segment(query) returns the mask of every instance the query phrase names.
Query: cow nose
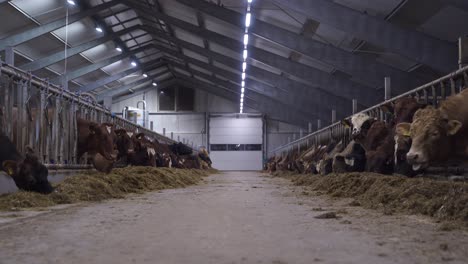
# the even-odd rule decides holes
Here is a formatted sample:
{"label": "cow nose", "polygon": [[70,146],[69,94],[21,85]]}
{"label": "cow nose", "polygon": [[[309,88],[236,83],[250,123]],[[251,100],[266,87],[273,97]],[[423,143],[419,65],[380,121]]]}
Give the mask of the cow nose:
{"label": "cow nose", "polygon": [[409,152],[411,153],[407,153],[407,159],[409,162],[413,162],[417,160],[419,156],[418,155],[417,153],[413,153]]}

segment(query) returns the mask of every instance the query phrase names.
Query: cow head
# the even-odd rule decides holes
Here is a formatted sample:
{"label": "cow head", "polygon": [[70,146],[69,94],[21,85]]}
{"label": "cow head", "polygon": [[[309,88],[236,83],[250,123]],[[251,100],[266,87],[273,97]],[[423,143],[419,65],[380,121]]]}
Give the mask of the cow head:
{"label": "cow head", "polygon": [[343,124],[347,127],[352,127],[352,138],[356,140],[362,139],[366,137],[367,132],[371,126],[375,119],[366,114],[362,113],[359,113],[352,116],[350,121],[348,120],[343,120],[342,123]]}
{"label": "cow head", "polygon": [[106,124],[108,123],[102,124],[90,123],[89,128],[90,136],[88,144],[90,144],[93,148],[97,146],[97,152],[110,162],[114,162],[117,157],[118,150],[114,149],[114,145],[115,133],[113,129],[113,124]]}
{"label": "cow head", "polygon": [[107,174],[111,172],[114,163],[113,162],[108,160],[99,153],[97,153],[92,159],[92,163],[95,169],[101,172],[107,173]]}
{"label": "cow head", "polygon": [[412,142],[411,137],[401,134],[401,132],[397,130],[394,137],[394,144],[395,142],[394,150],[394,173],[409,176],[414,176],[418,173],[413,170],[411,165],[407,161],[406,155],[409,151],[411,147]]}
{"label": "cow head", "polygon": [[128,132],[124,129],[119,129],[115,131],[115,132],[117,136],[116,144],[119,152],[119,157],[122,157],[130,155],[134,153],[134,142],[131,137],[133,136],[133,132]]}
{"label": "cow head", "polygon": [[25,159],[21,161],[7,160],[2,163],[3,170],[14,180],[18,188],[24,190],[29,191],[33,191],[46,194],[52,192],[53,188],[47,179],[48,175],[48,169],[41,163],[39,161],[33,150],[27,146],[27,151]]}
{"label": "cow head", "polygon": [[407,160],[412,166],[415,171],[427,167],[430,162],[444,160],[444,158],[448,157],[451,137],[455,135],[462,128],[462,123],[457,120],[450,120],[439,110],[431,106],[429,106],[416,112],[413,118],[413,123],[401,123],[397,125],[397,133],[411,137],[412,141],[411,147],[407,155]]}
{"label": "cow head", "polygon": [[425,107],[425,105],[418,103],[416,99],[411,97],[405,97],[396,100],[396,101],[388,103],[380,107],[380,108],[384,113],[389,114],[393,116],[393,122],[396,124],[403,122],[412,122],[414,113],[421,108]]}
{"label": "cow head", "polygon": [[346,147],[342,152],[337,154],[334,156],[332,166],[333,172],[338,173],[349,172],[364,171],[366,163],[365,151],[362,145],[353,140]]}
{"label": "cow head", "polygon": [[380,150],[373,150],[369,151],[366,151],[366,171],[384,174],[391,174],[393,171],[393,156],[391,152],[388,152]]}

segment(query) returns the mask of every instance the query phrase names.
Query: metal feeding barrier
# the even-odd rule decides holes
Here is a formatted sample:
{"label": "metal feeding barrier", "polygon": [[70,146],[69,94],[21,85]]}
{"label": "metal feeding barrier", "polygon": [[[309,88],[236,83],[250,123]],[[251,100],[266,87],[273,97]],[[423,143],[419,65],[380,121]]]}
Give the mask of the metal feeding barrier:
{"label": "metal feeding barrier", "polygon": [[99,123],[112,123],[116,129],[121,128],[138,133],[143,133],[151,139],[156,139],[163,143],[171,144],[178,142],[119,117],[113,115],[109,110],[98,104],[92,94],[77,94],[61,88],[31,74],[6,64],[0,61],[0,131],[9,137],[21,153],[26,153],[26,146],[31,146],[35,151],[40,161],[44,163],[49,169],[83,169],[90,168],[90,166],[81,164],[77,157],[77,125],[76,121],[77,115],[82,118]]}
{"label": "metal feeding barrier", "polygon": [[[380,107],[404,97],[414,97],[420,102],[437,107],[439,103],[447,97],[459,93],[464,87],[468,87],[468,66],[467,66],[438,79],[409,91],[364,110],[360,112],[368,115],[374,118],[385,121],[385,116]],[[279,147],[267,153],[269,158],[278,155],[283,155],[292,151],[300,151],[312,146],[323,145],[328,145],[333,139],[338,140],[342,140],[347,144],[351,138],[351,130],[343,125],[340,121],[294,141]]]}

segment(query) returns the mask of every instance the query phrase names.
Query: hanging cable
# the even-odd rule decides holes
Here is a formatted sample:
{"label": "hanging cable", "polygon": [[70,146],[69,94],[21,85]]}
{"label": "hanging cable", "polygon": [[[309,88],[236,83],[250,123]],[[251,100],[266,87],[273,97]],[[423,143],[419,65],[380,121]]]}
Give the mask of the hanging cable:
{"label": "hanging cable", "polygon": [[63,74],[64,76],[67,72],[67,61],[68,53],[67,55],[68,47],[68,35],[69,17],[69,8],[67,5],[66,10],[66,17],[65,34],[65,40],[64,57],[64,70]]}

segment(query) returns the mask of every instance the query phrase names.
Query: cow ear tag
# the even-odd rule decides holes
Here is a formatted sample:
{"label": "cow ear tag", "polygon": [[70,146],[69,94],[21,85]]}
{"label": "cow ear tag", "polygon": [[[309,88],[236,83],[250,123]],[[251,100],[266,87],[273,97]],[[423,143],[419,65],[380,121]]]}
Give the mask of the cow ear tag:
{"label": "cow ear tag", "polygon": [[341,124],[346,128],[350,128],[351,126],[350,122],[348,121],[350,120],[343,119],[342,121],[341,119]]}
{"label": "cow ear tag", "polygon": [[410,137],[411,136],[410,129],[411,124],[409,123],[401,123],[397,125],[396,129],[396,133],[402,135],[406,137]]}
{"label": "cow ear tag", "polygon": [[9,176],[13,176],[15,174],[16,168],[15,169],[16,165],[16,162],[12,161],[4,161],[3,163],[3,167],[5,171]]}

